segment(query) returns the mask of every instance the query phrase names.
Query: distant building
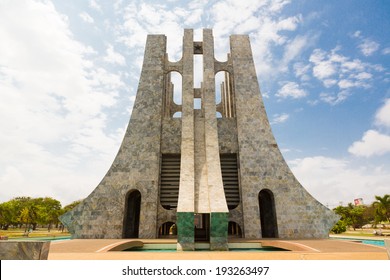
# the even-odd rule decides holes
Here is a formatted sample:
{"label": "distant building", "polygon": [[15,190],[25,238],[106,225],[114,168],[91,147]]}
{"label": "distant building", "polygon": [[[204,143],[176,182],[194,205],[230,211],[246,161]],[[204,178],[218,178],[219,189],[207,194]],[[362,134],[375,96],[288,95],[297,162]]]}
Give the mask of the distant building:
{"label": "distant building", "polygon": [[363,200],[362,198],[358,198],[354,199],[354,203],[356,207],[357,206],[364,205]]}
{"label": "distant building", "polygon": [[[184,34],[182,59],[177,62],[170,62],[166,53],[166,35],[149,35],[147,39],[144,60],[135,103],[130,121],[120,149],[111,167],[101,182],[87,198],[71,211],[60,217],[74,238],[158,238],[167,237],[177,232],[178,250],[194,250],[196,242],[208,242],[211,250],[227,250],[228,236],[251,238],[327,238],[329,230],[337,220],[336,215],[312,197],[295,178],[284,160],[272,133],[261,96],[248,35],[231,35],[230,40],[230,53],[226,62],[220,62],[215,59],[212,29],[203,29],[203,41],[193,41],[193,30],[185,29]],[[182,104],[174,104],[171,72],[180,73],[182,78]],[[203,80],[200,88],[194,88],[194,58],[203,55]],[[224,80],[221,85],[215,85],[215,77],[218,72],[224,72]],[[194,109],[194,101],[201,103],[200,109]],[[221,102],[216,104],[217,91],[221,96]]]}

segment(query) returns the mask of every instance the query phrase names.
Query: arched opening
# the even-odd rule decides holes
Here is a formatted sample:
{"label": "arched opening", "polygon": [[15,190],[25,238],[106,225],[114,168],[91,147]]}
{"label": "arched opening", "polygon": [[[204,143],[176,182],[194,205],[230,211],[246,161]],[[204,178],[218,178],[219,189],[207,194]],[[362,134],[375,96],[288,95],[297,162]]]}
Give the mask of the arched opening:
{"label": "arched opening", "polygon": [[215,100],[217,108],[217,112],[218,110],[224,118],[230,118],[235,117],[234,106],[234,99],[233,86],[232,77],[229,72],[225,71],[219,71],[215,76]]}
{"label": "arched opening", "polygon": [[182,113],[181,112],[177,112],[173,114],[173,118],[181,118],[182,117]]}
{"label": "arched opening", "polygon": [[260,191],[258,196],[260,213],[261,233],[263,238],[274,238],[278,237],[277,221],[276,214],[274,197],[273,192],[267,189],[264,189]]}
{"label": "arched opening", "polygon": [[221,93],[222,94],[223,87],[225,82],[225,71],[219,71],[221,72],[217,72],[215,76],[215,101],[218,106],[219,102],[220,104],[222,99]]}
{"label": "arched opening", "polygon": [[138,238],[139,236],[139,223],[141,204],[141,193],[137,190],[133,190],[127,193],[125,204],[125,211],[123,227],[123,238]]}
{"label": "arched opening", "polygon": [[177,234],[177,228],[175,223],[171,222],[165,222],[167,223],[162,224],[159,229],[159,238],[176,238]]}
{"label": "arched opening", "polygon": [[170,72],[171,78],[172,87],[173,95],[173,100],[175,104],[180,105],[182,104],[182,76],[179,72],[173,71],[174,72]]}
{"label": "arched opening", "polygon": [[182,75],[176,71],[172,71],[166,74],[165,85],[165,93],[163,103],[164,101],[164,116],[171,119],[174,114],[176,115],[173,117],[181,117],[181,114],[176,113],[181,111],[182,97]]}
{"label": "arched opening", "polygon": [[197,213],[194,215],[195,235],[195,242],[206,242],[210,241],[210,213]]}
{"label": "arched opening", "polygon": [[201,85],[203,81],[203,55],[199,55],[199,54],[193,56],[193,78],[194,88],[201,88]]}
{"label": "arched opening", "polygon": [[233,221],[229,221],[228,226],[228,236],[231,237],[241,238],[242,236],[242,232],[241,228],[238,223],[237,223]]}

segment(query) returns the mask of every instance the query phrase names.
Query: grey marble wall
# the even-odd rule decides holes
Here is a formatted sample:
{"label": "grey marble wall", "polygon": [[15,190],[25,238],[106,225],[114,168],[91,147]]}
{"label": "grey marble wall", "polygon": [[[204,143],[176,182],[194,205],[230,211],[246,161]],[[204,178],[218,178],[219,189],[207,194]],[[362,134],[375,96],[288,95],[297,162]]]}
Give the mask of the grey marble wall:
{"label": "grey marble wall", "polygon": [[47,260],[50,247],[50,241],[20,241],[8,240],[6,241],[0,241],[0,260]]}

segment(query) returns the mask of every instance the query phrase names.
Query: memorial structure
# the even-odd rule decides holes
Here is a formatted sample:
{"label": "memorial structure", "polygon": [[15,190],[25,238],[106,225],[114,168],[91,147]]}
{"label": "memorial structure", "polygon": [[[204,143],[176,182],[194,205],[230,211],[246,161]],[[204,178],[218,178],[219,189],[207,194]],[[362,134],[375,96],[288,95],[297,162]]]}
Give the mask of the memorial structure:
{"label": "memorial structure", "polygon": [[[327,238],[329,230],[337,220],[337,216],[311,196],[296,179],[284,160],[272,133],[261,96],[249,39],[246,35],[230,35],[230,53],[225,63],[215,60],[212,29],[203,29],[203,41],[193,41],[193,30],[187,28],[184,32],[182,59],[177,62],[171,62],[166,53],[166,35],[148,35],[143,64],[136,98],[129,124],[119,151],[111,167],[95,190],[75,208],[62,216],[61,220],[72,234],[73,238],[161,238],[177,235],[177,250],[194,250],[197,242],[207,242],[211,250],[228,250],[228,236],[248,238],[273,238],[290,239]],[[174,88],[171,79],[172,72],[180,73],[182,80],[182,104],[176,104],[173,99]],[[194,88],[194,56],[203,56],[203,80],[200,88]],[[225,79],[220,86],[215,84],[216,73],[223,71]],[[194,109],[194,101],[201,104],[198,109]],[[217,91],[222,100],[216,104]]]}

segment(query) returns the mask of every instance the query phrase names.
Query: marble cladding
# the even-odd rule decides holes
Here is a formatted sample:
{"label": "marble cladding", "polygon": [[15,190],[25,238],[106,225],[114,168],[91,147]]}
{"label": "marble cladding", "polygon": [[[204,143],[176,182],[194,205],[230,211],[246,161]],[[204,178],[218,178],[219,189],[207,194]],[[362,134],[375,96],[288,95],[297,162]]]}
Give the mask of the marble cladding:
{"label": "marble cladding", "polygon": [[8,240],[6,241],[0,241],[0,260],[47,260],[50,247],[50,241],[18,241]]}
{"label": "marble cladding", "polygon": [[182,251],[191,251],[195,250],[195,245],[194,240],[195,236],[194,229],[194,212],[177,212],[177,229],[178,239],[177,250]]}
{"label": "marble cladding", "polygon": [[212,212],[211,215],[210,220],[211,218],[210,225],[210,250],[215,251],[228,251],[228,224],[229,218],[228,213],[218,212]]}

